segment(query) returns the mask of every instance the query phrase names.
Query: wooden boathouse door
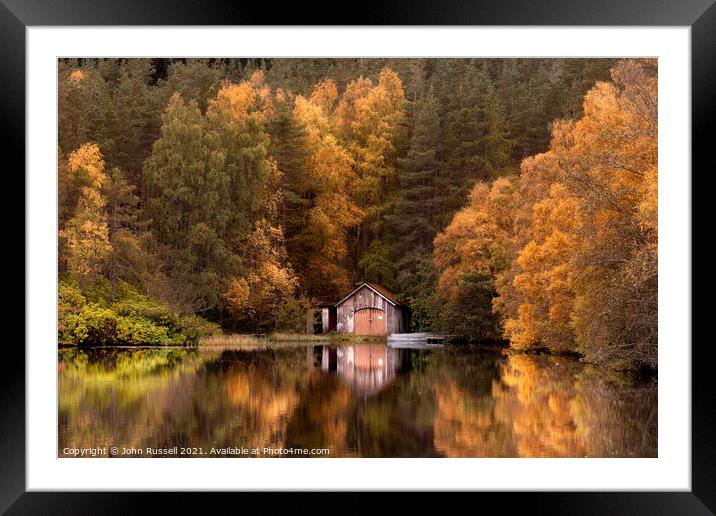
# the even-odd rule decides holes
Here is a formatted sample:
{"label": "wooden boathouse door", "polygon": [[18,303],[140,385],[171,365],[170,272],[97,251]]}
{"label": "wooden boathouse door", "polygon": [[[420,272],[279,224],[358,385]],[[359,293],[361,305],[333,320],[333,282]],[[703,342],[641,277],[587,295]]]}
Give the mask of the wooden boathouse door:
{"label": "wooden boathouse door", "polygon": [[379,336],[383,336],[387,334],[386,318],[383,310],[372,308],[365,308],[355,312],[354,325],[354,335]]}

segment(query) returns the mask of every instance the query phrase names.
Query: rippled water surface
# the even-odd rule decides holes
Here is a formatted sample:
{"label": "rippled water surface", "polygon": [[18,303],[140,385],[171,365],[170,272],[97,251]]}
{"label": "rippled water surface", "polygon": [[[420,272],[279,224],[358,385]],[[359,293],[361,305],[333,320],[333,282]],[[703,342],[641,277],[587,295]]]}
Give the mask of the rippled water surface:
{"label": "rippled water surface", "polygon": [[657,453],[657,390],[655,384],[634,384],[606,377],[604,373],[564,357],[514,355],[501,352],[480,352],[474,348],[394,349],[380,343],[343,346],[284,346],[276,349],[216,351],[181,349],[72,349],[59,351],[59,456],[70,456],[70,449],[139,449],[138,456],[147,456],[147,447],[169,456],[182,455],[182,447],[207,456],[269,456],[294,456],[274,450],[315,449],[330,457],[655,457]]}

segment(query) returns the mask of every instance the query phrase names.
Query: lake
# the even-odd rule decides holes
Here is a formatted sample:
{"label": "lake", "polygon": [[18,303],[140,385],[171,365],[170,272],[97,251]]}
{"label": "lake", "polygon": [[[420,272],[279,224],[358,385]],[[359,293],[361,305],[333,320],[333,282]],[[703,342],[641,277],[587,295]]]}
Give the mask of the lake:
{"label": "lake", "polygon": [[502,351],[481,351],[476,347],[454,346],[426,349],[394,349],[380,342],[339,346],[288,345],[251,350],[206,350],[185,348],[83,349],[60,349],[58,367],[59,395],[59,457],[79,456],[79,450],[117,449],[113,456],[291,457],[302,456],[352,457],[657,457],[657,384],[633,384],[569,357],[513,354]]}

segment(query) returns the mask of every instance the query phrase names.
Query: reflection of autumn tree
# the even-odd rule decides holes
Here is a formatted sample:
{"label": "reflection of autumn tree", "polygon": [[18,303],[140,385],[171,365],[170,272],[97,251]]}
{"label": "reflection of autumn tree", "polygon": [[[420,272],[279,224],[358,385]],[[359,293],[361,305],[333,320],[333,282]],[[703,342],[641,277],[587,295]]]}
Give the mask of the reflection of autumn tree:
{"label": "reflection of autumn tree", "polygon": [[497,404],[495,409],[498,419],[510,426],[517,457],[559,457],[656,456],[656,388],[636,387],[631,388],[611,383],[602,375],[590,370],[583,370],[580,365],[562,357],[511,355],[503,368],[500,383],[494,382],[493,395]]}
{"label": "reflection of autumn tree", "polygon": [[569,404],[580,439],[584,442],[587,456],[615,456],[656,457],[658,453],[657,443],[658,393],[655,384],[649,388],[625,383],[623,379],[608,378],[603,371],[593,368],[588,368],[576,376],[575,388],[576,394]]}
{"label": "reflection of autumn tree", "polygon": [[494,355],[474,352],[469,355],[450,350],[431,355],[431,373],[435,378],[434,392],[435,400],[435,408],[432,421],[434,434],[434,444],[437,451],[447,457],[499,457],[514,456],[514,450],[510,438],[510,427],[497,417],[495,400],[493,396],[493,384],[499,381],[503,359]]}
{"label": "reflection of autumn tree", "polygon": [[432,415],[436,409],[430,379],[424,374],[413,375],[407,376],[398,376],[395,382],[374,397],[356,400],[355,409],[349,422],[349,445],[360,450],[362,455],[374,457],[428,457],[436,455],[433,444]]}
{"label": "reflection of autumn tree", "polygon": [[238,413],[232,423],[231,433],[237,430],[242,434],[242,438],[252,446],[261,447],[269,445],[284,445],[287,419],[298,402],[298,394],[292,385],[285,385],[277,386],[263,375],[257,374],[252,369],[238,368],[232,368],[225,372],[223,385],[227,393],[229,403]]}
{"label": "reflection of autumn tree", "polygon": [[[330,372],[312,376],[302,396],[302,402],[295,410],[289,424],[287,446],[314,447],[328,447],[333,456],[404,457],[433,456],[432,417],[434,409],[430,378],[423,374],[411,375],[398,374],[395,381],[376,394],[368,394],[364,391],[355,391]],[[414,357],[420,362],[424,357]]]}
{"label": "reflection of autumn tree", "polygon": [[332,454],[339,454],[343,456],[359,456],[347,446],[347,425],[348,413],[352,408],[352,400],[350,388],[340,382],[336,377],[316,372],[310,376],[300,404],[295,409],[288,425],[286,446],[302,448],[328,448]]}
{"label": "reflection of autumn tree", "polygon": [[[496,383],[493,390],[497,405],[496,410],[499,418],[512,426],[512,431],[517,457],[547,457],[584,456],[584,445],[576,434],[575,427],[570,410],[570,400],[574,397],[573,368],[565,359],[550,357],[532,357],[515,355],[510,357],[504,367],[501,379],[502,385]],[[569,365],[560,367],[560,359]]]}
{"label": "reflection of autumn tree", "polygon": [[231,446],[260,447],[330,448],[332,456],[401,457],[566,457],[657,456],[657,386],[620,384],[570,358],[526,355],[502,355],[455,348],[431,352],[406,351],[394,382],[375,394],[354,391],[338,378],[335,371],[322,371],[312,348],[212,352],[176,349],[61,351],[59,369],[59,445],[72,447],[123,446],[140,447],[198,446],[206,448]]}
{"label": "reflection of autumn tree", "polygon": [[435,448],[447,457],[506,457],[513,456],[514,452],[509,439],[509,427],[496,419],[494,400],[490,397],[476,397],[465,391],[454,383],[445,381],[436,387],[436,411],[434,421],[434,440]]}
{"label": "reflection of autumn tree", "polygon": [[175,405],[179,393],[186,392],[187,383],[206,360],[212,358],[211,354],[202,355],[182,349],[145,349],[119,352],[110,356],[104,355],[99,359],[91,352],[76,350],[62,352],[58,378],[60,394],[59,405],[60,447],[137,446],[152,445],[156,443],[145,443],[145,436],[155,434],[165,422],[165,416],[180,408]]}

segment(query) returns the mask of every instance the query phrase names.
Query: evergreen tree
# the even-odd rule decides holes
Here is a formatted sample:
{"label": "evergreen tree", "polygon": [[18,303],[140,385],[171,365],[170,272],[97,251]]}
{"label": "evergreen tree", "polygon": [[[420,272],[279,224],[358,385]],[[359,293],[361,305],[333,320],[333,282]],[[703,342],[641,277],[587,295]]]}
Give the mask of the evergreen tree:
{"label": "evergreen tree", "polygon": [[130,183],[138,187],[142,184],[142,173],[144,160],[150,155],[153,142],[158,138],[161,123],[162,97],[156,89],[151,86],[154,68],[149,59],[130,59],[122,62],[118,70],[119,74],[116,87],[112,93],[112,101],[114,108],[112,115],[113,123],[110,127],[112,143],[111,153],[106,156],[109,166],[120,168]]}
{"label": "evergreen tree", "polygon": [[441,100],[443,136],[440,157],[442,164],[437,180],[440,197],[439,201],[440,227],[444,228],[457,210],[464,206],[469,192],[475,182],[492,178],[505,172],[511,151],[511,143],[508,138],[503,108],[492,83],[484,68],[472,62],[458,64],[460,70],[457,74],[451,64],[443,65],[437,78],[443,95]]}
{"label": "evergreen tree", "polygon": [[281,92],[281,98],[277,100],[274,117],[268,124],[267,129],[271,137],[270,154],[275,159],[279,169],[283,175],[282,185],[283,197],[280,216],[290,256],[298,255],[300,251],[295,244],[294,238],[300,233],[305,226],[313,194],[308,171],[310,152],[308,134],[304,126],[297,121],[293,113],[293,100]]}
{"label": "evergreen tree", "polygon": [[429,249],[437,229],[437,208],[436,204],[437,194],[435,182],[440,166],[437,157],[440,133],[437,99],[431,90],[418,101],[415,110],[412,138],[407,158],[401,163],[399,175],[400,187],[399,196],[394,215],[391,220],[400,237],[402,252],[408,252],[415,249]]}
{"label": "evergreen tree", "polygon": [[137,187],[129,183],[121,169],[114,168],[108,176],[103,186],[103,191],[107,200],[108,226],[109,241],[112,247],[112,253],[109,259],[108,272],[112,290],[112,299],[115,296],[118,278],[139,286],[146,277],[148,258],[142,243],[142,237],[146,236],[147,221],[140,220],[142,215],[139,206],[139,198],[135,193]]}

